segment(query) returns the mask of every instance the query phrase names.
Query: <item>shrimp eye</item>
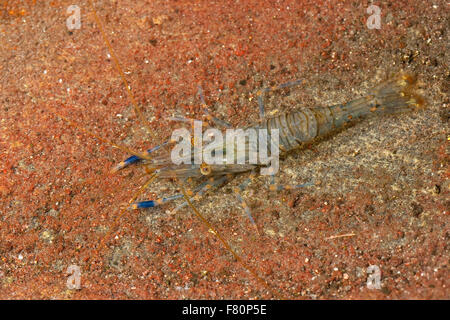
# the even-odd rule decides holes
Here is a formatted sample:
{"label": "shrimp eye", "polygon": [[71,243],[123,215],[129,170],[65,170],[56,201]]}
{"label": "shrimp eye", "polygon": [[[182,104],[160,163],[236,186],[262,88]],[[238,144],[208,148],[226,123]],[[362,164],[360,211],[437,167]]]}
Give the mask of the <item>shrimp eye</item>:
{"label": "shrimp eye", "polygon": [[212,170],[211,171],[211,166],[205,163],[202,163],[200,166],[200,170],[202,175],[208,175],[210,174]]}

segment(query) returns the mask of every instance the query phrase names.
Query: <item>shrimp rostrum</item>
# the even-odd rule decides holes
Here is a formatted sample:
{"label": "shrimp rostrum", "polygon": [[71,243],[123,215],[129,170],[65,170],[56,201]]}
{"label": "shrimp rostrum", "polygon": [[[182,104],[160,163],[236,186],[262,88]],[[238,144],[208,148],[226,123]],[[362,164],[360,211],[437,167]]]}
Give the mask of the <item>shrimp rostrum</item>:
{"label": "shrimp rostrum", "polygon": [[[204,133],[201,125],[207,122],[177,117],[177,120],[191,122],[194,133],[194,139],[190,138],[194,147],[182,150],[183,154],[174,161],[174,150],[179,146],[180,140],[173,139],[149,150],[141,156],[133,155],[115,167],[116,171],[133,164],[141,164],[156,178],[170,178],[185,181],[193,181],[197,183],[196,187],[187,191],[188,196],[197,199],[209,189],[224,184],[240,173],[250,172],[250,177],[234,190],[241,204],[253,222],[248,206],[239,194],[249,183],[251,178],[263,170],[272,177],[270,190],[281,190],[313,185],[311,182],[297,185],[276,185],[273,177],[277,169],[272,165],[275,158],[302,147],[343,128],[349,123],[371,116],[398,113],[418,109],[423,106],[424,100],[419,93],[416,76],[408,73],[401,73],[377,85],[365,96],[351,101],[347,103],[323,107],[302,108],[297,110],[271,117],[264,117],[264,107],[262,95],[267,92],[299,84],[302,81],[295,81],[259,91],[258,95],[260,122],[233,132],[244,132],[244,139],[230,139],[227,131],[226,139],[214,146],[199,144],[195,135],[196,130],[204,137],[208,138],[213,132],[222,131],[206,126]],[[131,206],[136,209],[154,207],[173,200],[184,198],[182,193],[154,200],[136,202]],[[200,95],[207,120],[223,128],[230,128],[225,121],[215,118],[208,112],[200,88]],[[216,161],[205,161],[205,151]],[[256,132],[256,140],[249,133]],[[187,205],[185,201],[176,208]],[[266,138],[261,140],[262,135]]]}

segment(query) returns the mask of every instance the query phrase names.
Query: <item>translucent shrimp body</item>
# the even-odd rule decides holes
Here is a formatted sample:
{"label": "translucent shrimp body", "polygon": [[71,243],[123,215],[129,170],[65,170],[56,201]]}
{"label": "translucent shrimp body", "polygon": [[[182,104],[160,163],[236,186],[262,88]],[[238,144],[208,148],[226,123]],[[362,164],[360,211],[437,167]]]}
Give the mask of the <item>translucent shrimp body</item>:
{"label": "translucent shrimp body", "polygon": [[307,143],[309,143],[316,139],[327,135],[334,131],[344,127],[347,123],[372,114],[396,113],[418,108],[423,105],[423,100],[416,92],[416,77],[406,74],[402,74],[382,83],[373,89],[370,94],[365,97],[354,100],[342,105],[336,105],[323,107],[307,108],[280,115],[265,120],[259,128],[266,128],[269,132],[274,129],[279,129],[279,146],[281,152],[287,152],[298,148]]}
{"label": "translucent shrimp body", "polygon": [[[268,135],[268,143],[262,145],[268,150],[262,150],[261,144],[247,139],[243,142],[245,150],[269,155],[273,154],[273,142],[277,147],[277,154],[284,154],[301,147],[342,128],[348,123],[372,115],[397,113],[417,109],[424,105],[424,100],[418,93],[417,79],[413,75],[402,73],[382,83],[371,90],[367,96],[353,100],[345,104],[322,107],[305,108],[265,119],[254,125],[247,126],[244,130],[251,129],[257,130],[264,129]],[[143,159],[135,155],[120,163],[118,167],[120,169],[133,163],[140,162],[144,165],[159,178],[174,178],[184,180],[194,180],[200,183],[206,183],[205,188],[218,185],[226,182],[236,175],[248,171],[254,172],[259,168],[267,167],[265,163],[250,163],[246,161],[239,163],[228,163],[225,159],[227,153],[236,153],[238,145],[233,143],[230,150],[230,144],[223,144],[223,162],[212,164],[194,164],[190,163],[174,164],[171,160],[171,154],[168,146],[174,145],[175,141],[170,141],[163,144],[166,148],[155,147],[146,153],[147,158]],[[134,208],[151,207],[182,197],[178,195],[159,199],[154,201],[138,202]],[[291,188],[297,186],[276,186],[273,182],[272,189],[277,190]],[[197,155],[192,147],[192,152],[186,156],[192,161]],[[163,153],[151,158],[150,153],[159,150]],[[205,191],[201,188],[196,191],[200,194]],[[275,131],[277,129],[278,139],[274,138]],[[207,177],[210,182],[204,182]],[[244,160],[248,160],[247,153]]]}

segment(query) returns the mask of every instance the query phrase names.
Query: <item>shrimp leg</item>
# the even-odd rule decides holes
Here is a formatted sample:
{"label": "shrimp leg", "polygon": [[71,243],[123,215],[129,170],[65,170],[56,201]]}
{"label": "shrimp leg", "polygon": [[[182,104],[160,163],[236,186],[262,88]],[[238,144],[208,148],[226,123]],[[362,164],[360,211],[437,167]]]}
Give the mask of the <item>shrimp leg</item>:
{"label": "shrimp leg", "polygon": [[[202,88],[199,85],[198,89],[198,93],[202,104],[203,110],[207,119],[212,121],[216,124],[226,128],[231,128],[231,125],[227,122],[218,118],[213,116],[209,111],[205,102]],[[130,165],[141,161],[142,159],[138,157],[133,155],[121,162],[112,169],[112,172],[116,172]],[[148,150],[147,149],[147,154],[154,152],[165,146],[169,145],[173,143],[173,141],[169,140],[159,145],[154,147]],[[193,125],[194,119],[190,119],[183,117],[172,117],[168,119],[174,121],[179,121],[188,122]]]}
{"label": "shrimp leg", "polygon": [[[208,181],[203,183],[197,188],[195,193],[191,199],[189,200],[199,200],[202,195],[208,190],[214,187],[216,187],[228,181],[228,177],[227,176],[223,176],[219,178],[212,178]],[[173,213],[177,212],[179,210],[184,207],[188,205],[189,204],[185,201],[176,207],[172,212]],[[186,190],[189,194],[188,190]]]}
{"label": "shrimp leg", "polygon": [[[113,173],[123,169],[123,168],[127,167],[132,164],[136,163],[142,160],[141,158],[135,155],[133,155],[118,164],[111,170]],[[147,150],[147,155],[152,153],[169,144],[174,143],[170,140],[169,140],[159,145]]]}
{"label": "shrimp leg", "polygon": [[294,80],[296,81],[291,81],[272,87],[267,87],[257,92],[257,96],[259,108],[260,119],[262,122],[265,118],[265,110],[263,98],[263,95],[267,92],[275,91],[280,89],[298,85],[304,80]]}
{"label": "shrimp leg", "polygon": [[[158,199],[154,200],[148,200],[136,202],[132,204],[131,208],[133,209],[150,208],[158,206],[168,202],[183,198],[183,194],[179,193],[174,195],[166,197],[162,197]],[[190,189],[186,189],[186,190],[189,196],[195,193],[208,186],[207,185],[211,183],[207,181],[198,185],[193,191]],[[184,180],[188,180],[190,179],[186,179]]]}
{"label": "shrimp leg", "polygon": [[272,191],[276,191],[289,190],[306,187],[311,186],[315,185],[314,184],[313,182],[307,182],[302,184],[292,185],[284,185],[276,184],[274,175],[271,176],[271,181],[269,186],[269,190]]}
{"label": "shrimp leg", "polygon": [[220,119],[216,117],[211,114],[205,101],[204,95],[203,94],[203,90],[200,85],[199,87],[198,85],[198,92],[202,105],[203,111],[205,114],[207,119],[213,121],[215,124],[225,128],[231,128],[231,125],[227,122],[224,120]]}
{"label": "shrimp leg", "polygon": [[253,217],[252,216],[250,208],[242,197],[240,193],[241,192],[245,190],[245,189],[249,184],[256,176],[255,172],[253,169],[252,171],[248,179],[247,179],[237,187],[232,190],[235,194],[241,206],[244,210],[253,225],[257,225],[256,224]]}

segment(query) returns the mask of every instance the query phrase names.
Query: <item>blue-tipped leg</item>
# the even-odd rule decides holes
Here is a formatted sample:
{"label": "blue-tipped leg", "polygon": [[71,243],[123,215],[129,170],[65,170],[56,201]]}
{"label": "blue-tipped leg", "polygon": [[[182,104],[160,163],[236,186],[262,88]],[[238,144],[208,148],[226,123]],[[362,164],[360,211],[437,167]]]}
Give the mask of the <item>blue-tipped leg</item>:
{"label": "blue-tipped leg", "polygon": [[[129,165],[137,163],[141,161],[142,159],[137,156],[133,155],[118,164],[110,171],[115,172],[116,172],[124,168],[129,166]],[[149,154],[158,150],[162,147],[170,143],[170,141],[167,141],[162,144],[154,147],[148,150],[147,149],[147,154]]]}
{"label": "blue-tipped leg", "polygon": [[181,194],[177,194],[172,196],[164,198],[160,198],[156,200],[150,200],[137,202],[133,204],[132,204],[131,208],[134,209],[152,208],[160,205],[164,203],[178,199],[183,197],[183,195]]}
{"label": "blue-tipped leg", "polygon": [[[183,198],[183,194],[179,193],[181,194],[177,194],[167,197],[163,197],[156,200],[150,200],[137,202],[131,205],[132,210],[133,209],[152,208],[158,206],[167,202]],[[225,178],[216,179],[212,178],[210,180],[202,183],[197,186],[194,190],[188,189],[186,191],[189,196],[195,195],[194,198],[199,197],[207,190],[223,182]],[[175,209],[175,211],[187,204],[187,202],[184,202]]]}

